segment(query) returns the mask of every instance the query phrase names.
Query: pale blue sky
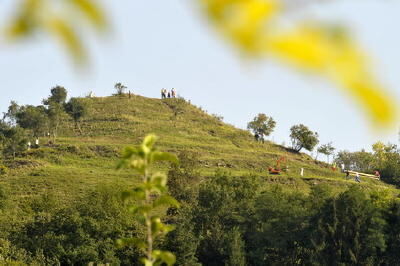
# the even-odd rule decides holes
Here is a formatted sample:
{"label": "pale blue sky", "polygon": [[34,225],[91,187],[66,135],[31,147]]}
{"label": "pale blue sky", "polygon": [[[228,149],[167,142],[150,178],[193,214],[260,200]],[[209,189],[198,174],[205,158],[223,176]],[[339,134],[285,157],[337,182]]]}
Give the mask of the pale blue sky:
{"label": "pale blue sky", "polygon": [[[110,95],[113,91],[113,83],[120,82],[125,84],[135,93],[149,97],[159,97],[160,88],[177,88],[179,94],[212,113],[221,114],[226,122],[242,128],[258,113],[262,112],[272,116],[277,122],[277,127],[271,138],[276,142],[289,144],[289,129],[293,124],[303,123],[319,133],[322,144],[330,141],[340,149],[356,150],[366,148],[379,139],[398,143],[396,129],[388,133],[372,131],[360,110],[349,101],[344,94],[329,84],[315,77],[302,75],[290,69],[272,62],[250,62],[245,60],[228,44],[218,36],[197,11],[193,1],[176,0],[162,1],[104,1],[113,23],[113,32],[106,38],[89,37],[89,44],[92,62],[89,70],[79,73],[61,49],[49,39],[42,38],[11,46],[0,40],[0,112],[5,110],[12,99],[21,104],[40,104],[42,98],[47,96],[51,87],[57,84],[66,86],[71,96],[82,96],[92,91],[99,96]],[[309,8],[300,14],[306,17],[317,17],[346,23],[354,29],[355,35],[375,57],[378,74],[394,94],[400,95],[400,52],[400,37],[398,33],[400,6],[400,1],[342,0]],[[5,19],[9,13],[15,0],[3,0],[0,4],[0,25],[4,25]]]}

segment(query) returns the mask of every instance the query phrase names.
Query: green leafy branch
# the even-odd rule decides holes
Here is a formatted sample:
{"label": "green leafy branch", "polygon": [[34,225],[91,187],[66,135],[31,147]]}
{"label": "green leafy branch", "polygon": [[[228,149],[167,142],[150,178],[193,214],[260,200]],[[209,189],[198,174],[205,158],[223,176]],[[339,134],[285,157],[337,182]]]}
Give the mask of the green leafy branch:
{"label": "green leafy branch", "polygon": [[134,170],[143,177],[142,183],[133,189],[122,193],[124,201],[134,202],[134,204],[128,204],[129,212],[133,214],[146,228],[146,239],[134,238],[117,239],[117,245],[121,247],[131,245],[138,247],[146,255],[141,260],[144,265],[148,266],[165,264],[169,265],[173,265],[176,260],[175,256],[172,252],[154,249],[154,243],[157,238],[166,234],[174,229],[174,225],[169,225],[162,223],[161,218],[154,213],[157,208],[162,207],[179,207],[178,201],[174,198],[167,194],[167,177],[164,173],[156,172],[151,174],[150,168],[153,164],[159,161],[168,161],[178,163],[177,156],[168,153],[157,151],[154,146],[157,138],[153,135],[147,135],[140,146],[134,147],[128,147],[124,149],[120,163],[118,164],[118,168],[129,168]]}

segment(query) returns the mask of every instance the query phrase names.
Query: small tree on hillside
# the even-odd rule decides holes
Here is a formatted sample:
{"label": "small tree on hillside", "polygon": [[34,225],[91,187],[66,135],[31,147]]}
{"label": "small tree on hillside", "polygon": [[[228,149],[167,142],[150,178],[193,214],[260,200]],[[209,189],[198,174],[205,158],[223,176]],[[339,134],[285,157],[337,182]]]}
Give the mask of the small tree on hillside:
{"label": "small tree on hillside", "polygon": [[125,90],[127,87],[121,83],[116,83],[114,86],[115,90],[117,91],[117,95],[122,95],[125,91]]}
{"label": "small tree on hillside", "polygon": [[51,89],[51,94],[47,99],[43,100],[43,104],[47,105],[47,109],[46,111],[48,116],[49,122],[49,128],[52,134],[53,138],[53,142],[55,142],[57,135],[59,126],[62,120],[65,116],[65,112],[64,107],[67,95],[67,92],[65,88],[60,86],[55,87]]}
{"label": "small tree on hillside", "polygon": [[65,110],[73,119],[75,123],[75,129],[78,129],[81,134],[82,132],[80,125],[80,121],[87,115],[88,109],[87,104],[77,98],[71,98],[67,104],[65,106]]}
{"label": "small tree on hillside", "polygon": [[15,126],[9,126],[3,123],[0,126],[0,147],[2,151],[2,154],[6,157],[12,156],[14,160],[15,159],[18,152],[22,152],[26,150],[27,148],[27,140],[25,132],[21,127]]}
{"label": "small tree on hillside", "polygon": [[309,151],[312,151],[319,141],[318,138],[318,134],[317,132],[313,132],[304,125],[303,124],[299,124],[299,125],[292,126],[290,130],[291,132],[290,136],[292,144],[293,149],[298,152],[299,152],[304,148]]}
{"label": "small tree on hillside", "polygon": [[264,136],[269,136],[273,131],[276,125],[276,124],[275,120],[271,117],[269,117],[262,113],[260,113],[252,121],[248,123],[247,128],[250,130],[263,141],[264,141]]}
{"label": "small tree on hillside", "polygon": [[6,113],[3,113],[3,121],[5,121],[12,125],[16,125],[17,118],[17,114],[20,110],[20,106],[14,101],[11,101],[10,105]]}
{"label": "small tree on hillside", "polygon": [[46,131],[48,123],[48,118],[46,112],[45,106],[37,106],[27,105],[21,107],[16,115],[17,120],[17,124],[23,128],[32,130],[33,136],[38,137]]}
{"label": "small tree on hillside", "polygon": [[329,164],[329,159],[330,155],[333,155],[335,148],[333,147],[331,142],[320,146],[319,148],[318,146],[317,153],[319,153],[323,154],[327,156],[327,161]]}
{"label": "small tree on hillside", "polygon": [[45,101],[44,99],[44,104],[48,105],[48,102],[52,102],[60,104],[64,104],[66,100],[67,96],[67,91],[64,87],[57,85],[57,86],[52,88],[50,92],[51,92],[51,94]]}

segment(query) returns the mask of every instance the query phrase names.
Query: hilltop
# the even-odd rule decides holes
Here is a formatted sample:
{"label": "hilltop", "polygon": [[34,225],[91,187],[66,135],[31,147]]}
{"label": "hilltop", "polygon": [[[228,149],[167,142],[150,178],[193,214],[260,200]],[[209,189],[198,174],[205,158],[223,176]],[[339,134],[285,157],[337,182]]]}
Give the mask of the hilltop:
{"label": "hilltop", "polygon": [[[192,152],[198,159],[200,175],[205,178],[212,176],[218,169],[227,171],[236,176],[255,175],[263,177],[266,183],[276,183],[287,184],[289,189],[309,190],[310,186],[321,183],[328,183],[340,192],[355,182],[351,180],[345,180],[344,174],[332,171],[326,163],[316,161],[308,155],[294,152],[287,148],[268,141],[263,144],[255,142],[253,136],[248,132],[223,122],[221,118],[215,115],[210,115],[205,111],[183,99],[155,99],[134,95],[130,97],[124,95],[120,96],[81,98],[89,107],[88,115],[81,124],[82,135],[75,131],[73,122],[68,120],[63,122],[56,144],[46,145],[48,140],[44,137],[40,139],[42,147],[26,152],[23,159],[19,159],[11,164],[8,173],[0,177],[0,184],[7,188],[17,197],[27,197],[44,193],[58,194],[60,200],[67,200],[74,196],[78,196],[95,186],[115,184],[125,186],[136,182],[128,170],[117,171],[115,168],[121,149],[126,146],[140,143],[146,134],[153,133],[159,137],[158,145],[159,149],[177,154],[184,151]],[[270,175],[267,170],[268,166],[274,166],[280,156],[286,157],[289,171],[278,176]],[[393,187],[379,181],[364,179],[360,185],[369,189],[388,189],[396,191]],[[300,167],[305,169],[304,177],[300,177]],[[166,163],[159,168],[166,169]]]}

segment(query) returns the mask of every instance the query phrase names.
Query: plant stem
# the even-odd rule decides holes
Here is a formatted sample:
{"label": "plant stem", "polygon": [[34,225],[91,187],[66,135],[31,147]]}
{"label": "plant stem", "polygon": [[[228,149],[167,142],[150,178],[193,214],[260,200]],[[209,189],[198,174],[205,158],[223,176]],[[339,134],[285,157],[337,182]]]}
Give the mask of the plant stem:
{"label": "plant stem", "polygon": [[[147,229],[147,259],[151,262],[151,266],[153,263],[153,259],[152,255],[153,247],[153,239],[151,227],[151,218],[148,212],[144,215],[145,217]],[[151,203],[150,197],[150,193],[149,189],[146,189],[145,192],[145,201],[146,205]],[[144,176],[144,181],[147,182],[148,180],[148,173],[146,168]]]}

